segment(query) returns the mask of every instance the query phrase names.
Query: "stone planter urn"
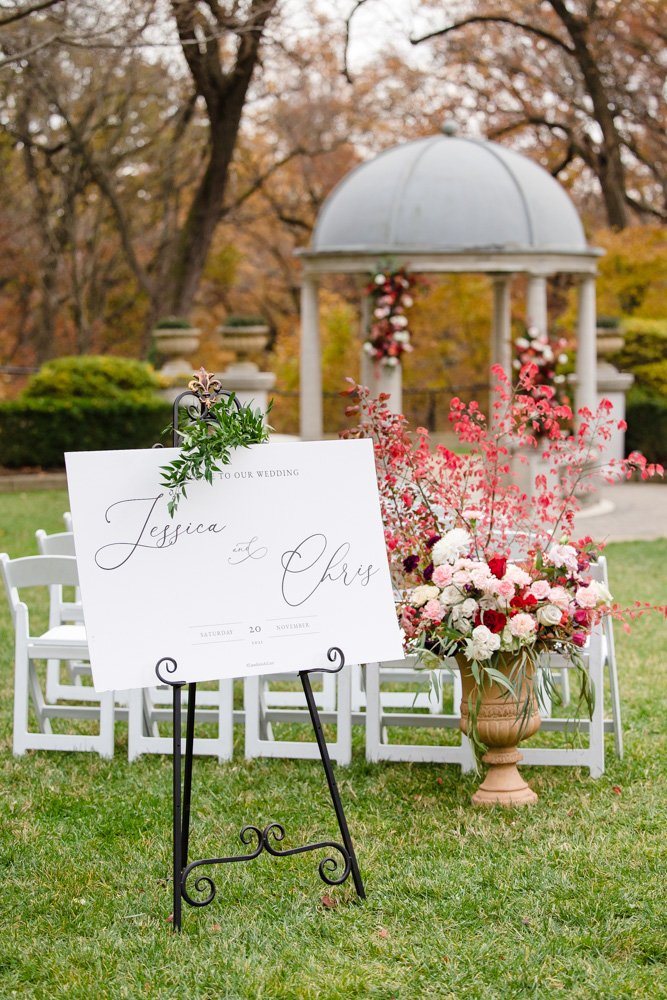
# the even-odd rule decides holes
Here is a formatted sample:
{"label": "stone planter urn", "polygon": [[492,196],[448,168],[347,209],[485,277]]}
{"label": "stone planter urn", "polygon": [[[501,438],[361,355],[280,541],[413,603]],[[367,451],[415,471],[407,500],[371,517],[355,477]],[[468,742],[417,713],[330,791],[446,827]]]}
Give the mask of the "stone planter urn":
{"label": "stone planter urn", "polygon": [[223,348],[234,351],[239,362],[246,361],[250,355],[260,352],[266,348],[270,335],[270,328],[265,324],[257,322],[245,324],[223,323],[217,330]]}
{"label": "stone planter urn", "polygon": [[[482,687],[477,719],[479,738],[488,748],[482,759],[488,766],[487,775],[471,799],[475,805],[500,805],[508,807],[535,804],[537,795],[524,780],[517,769],[517,764],[522,758],[516,744],[532,736],[540,727],[540,717],[534,689],[534,674],[529,674],[525,678],[517,700],[496,683],[485,680]],[[467,660],[462,656],[457,656],[462,684],[461,716],[460,729],[467,734],[469,721],[469,698],[477,699],[478,689]],[[515,661],[511,654],[499,659],[495,666],[502,674],[509,676]]]}
{"label": "stone planter urn", "polygon": [[158,325],[152,332],[155,348],[164,361],[159,370],[162,375],[170,379],[179,379],[183,376],[192,377],[192,363],[186,359],[198,350],[201,334],[200,329],[183,325]]}
{"label": "stone planter urn", "polygon": [[275,386],[276,376],[271,372],[263,372],[250,357],[264,350],[268,344],[270,336],[270,327],[259,319],[255,322],[240,317],[236,322],[231,320],[218,327],[217,332],[222,348],[236,352],[236,360],[217,376],[224,390],[234,392],[241,404],[254,406],[266,411],[269,391]]}

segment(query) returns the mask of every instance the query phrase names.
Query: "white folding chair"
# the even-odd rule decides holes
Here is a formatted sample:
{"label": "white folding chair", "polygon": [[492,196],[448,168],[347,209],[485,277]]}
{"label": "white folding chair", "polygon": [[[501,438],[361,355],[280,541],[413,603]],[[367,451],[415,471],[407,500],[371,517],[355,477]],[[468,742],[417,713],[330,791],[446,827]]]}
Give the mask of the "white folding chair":
{"label": "white folding chair", "polygon": [[369,762],[377,762],[381,760],[428,763],[457,763],[464,773],[475,769],[474,755],[467,737],[461,733],[459,743],[451,745],[433,745],[390,742],[391,729],[402,728],[458,729],[460,717],[461,682],[454,660],[452,661],[453,693],[453,711],[450,715],[443,712],[393,711],[383,702],[382,682],[392,682],[392,671],[399,678],[415,659],[409,658],[407,668],[404,660],[391,663],[370,663],[365,666],[366,714],[366,757]]}
{"label": "white folding chair", "polygon": [[[550,748],[533,748],[529,745],[521,748],[525,764],[536,764],[578,766],[588,767],[592,777],[598,777],[605,771],[604,739],[605,733],[613,733],[616,756],[623,758],[623,738],[620,699],[612,620],[610,616],[606,616],[593,631],[581,654],[595,694],[595,705],[592,719],[581,720],[553,717],[550,712],[543,713],[541,728],[542,732],[557,731],[566,731],[576,734],[588,734],[588,744],[582,747]],[[608,572],[606,558],[602,556],[590,566],[590,577],[608,587]],[[561,676],[567,675],[573,666],[564,657],[552,655],[548,667],[559,672]],[[604,718],[605,666],[609,676],[611,711],[611,719]]]}
{"label": "white folding chair", "polygon": [[[385,668],[380,666],[380,681],[392,684],[392,690],[381,690],[382,708],[401,708],[407,711],[417,711],[425,709],[434,714],[443,713],[443,689],[442,682],[448,683],[453,677],[446,671],[438,671],[438,684],[431,683],[429,672],[410,667],[407,660],[403,668],[395,667]],[[351,674],[352,694],[352,709],[354,715],[366,708],[367,700],[365,685],[365,671],[361,665],[353,665]],[[418,691],[412,690],[416,686],[420,687]]]}
{"label": "white folding chair", "polygon": [[[314,738],[309,740],[295,740],[279,739],[274,736],[273,725],[281,723],[311,725],[304,694],[296,692],[283,692],[300,696],[292,698],[294,703],[291,707],[278,706],[270,701],[277,692],[271,694],[270,681],[277,681],[276,677],[267,678],[255,676],[245,678],[244,685],[245,729],[245,755],[248,759],[259,757],[303,759],[319,759],[319,749]],[[336,725],[336,739],[328,747],[331,758],[341,765],[350,765],[352,751],[351,728],[352,724],[350,667],[348,663],[340,671],[334,674],[323,672],[325,680],[320,691],[313,690],[322,725]],[[331,705],[331,681],[334,681],[335,703]],[[284,676],[293,680],[298,676],[293,674]],[[310,678],[318,678],[317,673]]]}
{"label": "white folding chair", "polygon": [[[81,750],[98,752],[103,757],[112,758],[114,749],[114,692],[106,692],[96,696],[96,704],[55,704],[44,697],[35,660],[82,661],[89,658],[85,629],[81,624],[51,624],[43,634],[31,635],[29,612],[19,593],[23,588],[78,586],[76,560],[70,556],[35,556],[12,559],[4,552],[0,557],[0,565],[15,631],[14,714],[13,751],[19,756],[29,749]],[[51,724],[52,719],[99,720],[99,731],[97,735],[74,733],[54,733]],[[30,704],[32,702],[39,732],[30,729]]]}
{"label": "white folding chair", "polygon": [[[82,661],[65,663],[65,670],[68,676],[68,683],[62,683],[60,661],[51,660],[47,662],[46,696],[48,700],[54,702],[59,699],[73,698],[85,701],[97,701],[97,696],[92,688],[82,683],[82,677],[90,677],[90,665]],[[50,627],[70,623],[83,623],[83,612],[79,588],[75,588],[74,601],[64,601],[62,585],[55,585],[50,588],[50,606],[49,623]],[[38,529],[35,534],[38,551],[41,555],[58,555],[75,556],[74,536],[71,531],[48,534],[43,529]]]}
{"label": "white folding chair", "polygon": [[[128,758],[131,762],[146,753],[172,753],[172,736],[164,734],[164,726],[172,724],[172,690],[166,685],[142,689],[135,689],[128,692]],[[196,727],[193,745],[193,754],[215,756],[221,761],[231,760],[233,753],[233,726],[235,719],[241,722],[241,713],[233,713],[233,680],[223,679],[210,689],[197,685],[195,708],[195,722],[197,727],[208,723],[214,727],[214,735],[196,736]],[[182,701],[183,715],[187,710],[189,686],[183,688]]]}

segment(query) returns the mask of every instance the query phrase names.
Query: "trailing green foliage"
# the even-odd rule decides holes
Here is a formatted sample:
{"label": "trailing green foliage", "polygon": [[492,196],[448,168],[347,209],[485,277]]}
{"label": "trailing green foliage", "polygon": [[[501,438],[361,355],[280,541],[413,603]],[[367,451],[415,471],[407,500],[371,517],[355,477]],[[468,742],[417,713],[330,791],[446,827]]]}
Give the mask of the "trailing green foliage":
{"label": "trailing green foliage", "polygon": [[206,420],[196,420],[183,425],[177,432],[181,440],[181,452],[178,458],[162,468],[162,485],[170,490],[169,513],[172,518],[182,497],[187,497],[186,488],[188,482],[204,480],[211,485],[214,473],[221,471],[220,466],[230,464],[232,449],[268,441],[269,429],[264,422],[265,414],[246,405],[237,406],[234,394],[221,398],[210,405]]}
{"label": "trailing green foliage", "polygon": [[113,356],[74,356],[55,359],[44,364],[38,373],[31,378],[23,395],[29,399],[94,399],[100,401],[114,399],[127,399],[128,395],[137,399],[150,398],[160,387],[160,379],[150,365],[133,359]]}
{"label": "trailing green foliage", "polygon": [[171,404],[158,398],[148,398],[138,401],[128,394],[123,398],[86,399],[82,398],[24,399],[0,402],[0,466],[15,468],[27,466],[38,466],[44,468],[59,468],[64,466],[64,451],[120,449],[149,447],[162,439],[163,428],[171,412]]}

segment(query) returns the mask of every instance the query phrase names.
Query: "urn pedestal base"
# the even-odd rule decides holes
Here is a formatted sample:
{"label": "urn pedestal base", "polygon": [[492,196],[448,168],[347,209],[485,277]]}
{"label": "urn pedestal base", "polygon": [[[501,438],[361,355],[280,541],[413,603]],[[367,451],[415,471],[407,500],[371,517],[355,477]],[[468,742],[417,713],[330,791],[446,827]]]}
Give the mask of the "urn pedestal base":
{"label": "urn pedestal base", "polygon": [[516,750],[489,750],[481,760],[490,766],[484,780],[472,797],[472,802],[476,805],[499,805],[509,807],[524,805],[531,805],[537,802],[538,796],[521,776],[516,765],[522,758],[521,753]]}
{"label": "urn pedestal base", "polygon": [[489,768],[484,780],[472,797],[472,802],[479,806],[496,805],[511,807],[534,804],[539,798],[518,772],[516,763],[523,759],[517,748],[518,743],[534,734],[540,727],[540,717],[534,689],[534,667],[529,667],[520,679],[516,680],[515,662],[511,654],[500,654],[494,666],[506,676],[514,676],[515,698],[503,687],[485,677],[479,690],[466,659],[457,656],[462,682],[461,717],[460,729],[467,734],[470,721],[469,705],[477,702],[476,723],[478,738],[488,748],[481,759]]}

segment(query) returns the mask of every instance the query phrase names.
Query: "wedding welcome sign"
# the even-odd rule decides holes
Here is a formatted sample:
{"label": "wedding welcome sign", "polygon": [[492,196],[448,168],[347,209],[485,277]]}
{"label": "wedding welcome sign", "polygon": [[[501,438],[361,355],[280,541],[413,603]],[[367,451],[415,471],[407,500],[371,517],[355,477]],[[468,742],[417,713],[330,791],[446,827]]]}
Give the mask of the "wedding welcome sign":
{"label": "wedding welcome sign", "polygon": [[82,599],[95,689],[101,691],[154,685],[156,664],[163,656],[176,660],[178,680],[195,681],[331,667],[326,654],[331,645],[341,647],[348,663],[400,659],[403,655],[384,543],[371,441],[370,440],[264,444],[234,451],[231,463],[212,482],[191,483],[173,518],[167,513],[168,491],[160,485],[160,468],[178,455],[177,449],[78,452],[65,455]]}

